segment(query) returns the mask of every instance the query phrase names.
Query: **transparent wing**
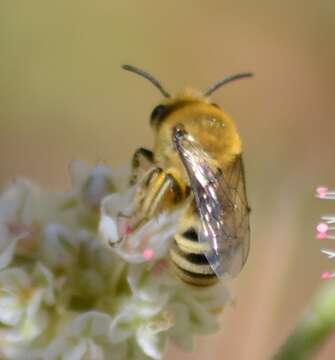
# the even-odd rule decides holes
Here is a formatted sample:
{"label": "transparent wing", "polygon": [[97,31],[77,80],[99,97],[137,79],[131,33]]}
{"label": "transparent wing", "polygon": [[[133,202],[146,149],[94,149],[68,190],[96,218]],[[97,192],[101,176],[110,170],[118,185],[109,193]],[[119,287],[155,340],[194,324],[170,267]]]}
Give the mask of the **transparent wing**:
{"label": "transparent wing", "polygon": [[246,195],[242,157],[240,155],[226,173],[222,173],[217,167],[215,161],[201,147],[192,136],[185,131],[181,126],[177,126],[174,133],[174,140],[177,151],[187,171],[201,221],[202,227],[199,236],[199,241],[209,244],[209,250],[205,255],[212,268],[219,277],[227,274],[233,276],[237,275],[245,263],[249,250],[249,238],[250,234],[249,223],[249,210]]}

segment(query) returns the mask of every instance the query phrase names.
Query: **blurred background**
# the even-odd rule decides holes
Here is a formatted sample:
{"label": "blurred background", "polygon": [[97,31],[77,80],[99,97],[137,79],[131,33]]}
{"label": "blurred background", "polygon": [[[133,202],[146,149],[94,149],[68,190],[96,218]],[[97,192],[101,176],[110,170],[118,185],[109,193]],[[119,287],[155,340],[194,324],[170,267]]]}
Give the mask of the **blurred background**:
{"label": "blurred background", "polygon": [[[315,188],[319,185],[334,186],[335,80],[335,3],[331,1],[270,1],[260,0],[249,2],[239,0],[179,1],[75,1],[4,1],[0,2],[0,182],[3,186],[16,176],[30,177],[48,189],[62,190],[69,188],[68,165],[71,160],[80,158],[92,164],[101,161],[114,166],[128,162],[134,150],[141,145],[150,148],[153,141],[148,118],[153,107],[160,99],[160,93],[148,82],[120,69],[120,63],[130,63],[151,71],[172,93],[188,84],[204,90],[214,81],[239,71],[254,71],[255,78],[234,83],[215,93],[213,97],[236,121],[244,141],[245,160],[250,204],[252,208],[252,246],[249,261],[236,282],[237,304],[224,313],[221,333],[199,339],[196,354],[186,354],[172,346],[167,359],[206,359],[267,360],[287,336],[321,284],[320,273],[335,267],[319,251],[321,244],[315,238],[315,227],[321,214],[335,210],[335,203],[314,199]],[[319,354],[317,359],[334,359],[335,341],[329,342]]]}

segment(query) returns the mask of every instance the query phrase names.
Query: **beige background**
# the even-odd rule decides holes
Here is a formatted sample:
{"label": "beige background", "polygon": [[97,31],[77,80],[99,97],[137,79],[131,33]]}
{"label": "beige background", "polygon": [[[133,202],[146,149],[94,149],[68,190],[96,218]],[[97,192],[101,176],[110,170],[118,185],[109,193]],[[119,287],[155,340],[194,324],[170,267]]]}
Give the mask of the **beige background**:
{"label": "beige background", "polygon": [[[238,302],[224,316],[222,330],[219,334],[199,340],[196,354],[185,354],[173,347],[169,353],[169,359],[267,359],[286,336],[320,284],[320,273],[335,266],[319,253],[320,243],[314,240],[314,228],[320,214],[335,209],[335,204],[318,201],[314,197],[314,189],[319,184],[334,185],[335,75],[335,5],[334,1],[262,1],[190,1],[87,1],[3,0],[0,5],[0,181],[3,185],[16,175],[28,176],[51,189],[69,188],[67,166],[72,159],[79,158],[93,163],[101,160],[111,165],[124,164],[139,145],[150,147],[152,136],[148,123],[148,115],[161,96],[150,84],[121,70],[119,65],[125,62],[144,67],[157,76],[171,92],[190,84],[203,90],[214,81],[232,73],[251,70],[256,73],[256,78],[232,84],[217,92],[214,97],[237,122],[244,141],[248,187],[252,213],[252,248],[248,264],[237,281]],[[333,359],[331,344],[319,355],[319,359]]]}

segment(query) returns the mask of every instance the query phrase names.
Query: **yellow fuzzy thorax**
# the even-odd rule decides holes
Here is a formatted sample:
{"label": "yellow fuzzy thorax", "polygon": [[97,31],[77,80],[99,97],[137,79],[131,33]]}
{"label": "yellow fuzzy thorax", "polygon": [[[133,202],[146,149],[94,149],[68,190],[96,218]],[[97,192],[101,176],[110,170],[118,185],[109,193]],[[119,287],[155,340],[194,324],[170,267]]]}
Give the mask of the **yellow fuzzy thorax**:
{"label": "yellow fuzzy thorax", "polygon": [[170,168],[180,173],[181,177],[185,178],[186,174],[172,142],[172,133],[173,129],[177,124],[181,124],[185,127],[186,131],[192,135],[203,149],[207,152],[219,168],[224,169],[228,167],[237,155],[241,154],[242,148],[241,141],[234,122],[221,108],[211,102],[210,98],[204,96],[198,91],[191,88],[187,88],[172,97],[164,100],[160,103],[175,109],[165,117],[158,128],[154,128],[155,136],[155,144],[154,148],[155,160],[159,166],[165,169]]}

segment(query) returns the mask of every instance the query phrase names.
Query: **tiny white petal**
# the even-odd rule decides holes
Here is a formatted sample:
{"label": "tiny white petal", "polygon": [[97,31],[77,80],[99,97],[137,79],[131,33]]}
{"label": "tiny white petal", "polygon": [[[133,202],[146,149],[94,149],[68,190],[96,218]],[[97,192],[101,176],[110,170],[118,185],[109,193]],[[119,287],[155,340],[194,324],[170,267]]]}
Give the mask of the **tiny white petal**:
{"label": "tiny white petal", "polygon": [[103,360],[105,359],[104,352],[101,346],[97,345],[95,342],[90,339],[88,340],[87,341],[87,351],[85,355],[86,359]]}
{"label": "tiny white petal", "polygon": [[29,276],[23,269],[16,267],[17,268],[12,268],[3,270],[0,274],[0,285],[2,289],[15,293],[15,292],[18,293],[22,288],[26,288],[30,286],[31,284],[31,279]]}
{"label": "tiny white petal", "polygon": [[24,309],[18,298],[16,298],[12,296],[0,296],[0,322],[4,324],[4,325],[8,325],[12,326],[17,324],[20,320],[21,319],[24,312]]}
{"label": "tiny white petal", "polygon": [[111,316],[107,315],[107,314],[96,311],[90,311],[77,317],[72,323],[70,328],[70,332],[72,335],[89,336],[91,337],[107,335],[112,320]]}
{"label": "tiny white petal", "polygon": [[139,327],[136,333],[136,338],[139,345],[142,349],[145,354],[154,359],[158,360],[162,358],[163,352],[165,348],[166,342],[166,337],[159,333],[151,331],[150,327],[146,324]]}
{"label": "tiny white petal", "polygon": [[78,246],[79,246],[78,242],[75,237],[66,226],[59,224],[48,224],[43,230],[43,240],[40,246],[40,256],[49,266],[54,267],[67,267],[72,265],[77,259]]}
{"label": "tiny white petal", "polygon": [[330,250],[324,249],[322,249],[321,252],[327,255],[329,259],[335,258],[335,252]]}
{"label": "tiny white petal", "polygon": [[190,312],[188,307],[185,303],[176,302],[169,306],[174,315],[174,325],[171,330],[171,335],[175,343],[179,346],[186,351],[192,351],[194,343],[193,338],[192,325],[192,321],[190,317]]}
{"label": "tiny white petal", "polygon": [[115,244],[119,241],[119,237],[116,223],[115,222],[112,218],[104,214],[103,213],[100,220],[99,229],[99,233],[101,237],[102,242],[106,245],[110,247],[111,245]]}
{"label": "tiny white petal", "polygon": [[102,165],[96,165],[91,171],[84,185],[82,190],[82,194],[87,202],[92,206],[99,207],[102,199],[104,197],[110,193],[115,192],[116,190],[112,177],[112,172],[109,168]]}
{"label": "tiny white petal", "polygon": [[170,291],[164,291],[160,283],[147,278],[147,270],[144,265],[131,265],[129,268],[128,276],[127,278],[130,288],[137,299],[146,302],[150,302],[150,312],[155,309],[154,303],[159,304],[159,311],[165,306],[169,299],[169,295]]}
{"label": "tiny white petal", "polygon": [[120,212],[126,213],[133,210],[133,206],[132,202],[136,191],[136,187],[134,186],[120,193],[114,193],[104,198],[101,205],[101,212],[106,215],[112,218],[116,218]]}
{"label": "tiny white petal", "polygon": [[18,236],[17,238],[11,239],[9,243],[5,248],[1,250],[0,255],[0,270],[1,270],[7,267],[11,262],[13,258],[16,246],[19,239]]}
{"label": "tiny white petal", "polygon": [[55,301],[54,286],[55,285],[54,280],[54,276],[52,272],[44,265],[41,263],[37,263],[34,273],[34,275],[37,279],[36,280],[43,289],[43,297],[45,302],[49,305],[53,305]]}
{"label": "tiny white petal", "polygon": [[134,306],[128,305],[115,316],[110,325],[109,332],[109,338],[112,343],[118,343],[123,342],[132,336],[132,329],[130,324],[134,319],[136,314]]}
{"label": "tiny white petal", "polygon": [[[24,219],[21,219],[29,222],[32,219],[29,213],[34,209],[31,209],[31,198],[39,193],[37,187],[28,181],[23,179],[19,179],[14,181],[0,197],[0,219],[4,222],[8,222],[17,217],[18,210],[23,211],[23,215]],[[28,203],[28,209],[25,209],[25,207]]]}
{"label": "tiny white petal", "polygon": [[51,360],[59,358],[61,354],[65,352],[67,348],[67,339],[64,335],[66,334],[63,334],[63,336],[59,336],[55,338],[47,348],[45,352],[46,354],[46,359]]}
{"label": "tiny white petal", "polygon": [[150,318],[160,313],[164,308],[168,299],[168,294],[164,294],[166,295],[159,298],[163,301],[161,303],[157,302],[151,303],[139,303],[137,309],[137,314],[142,317],[145,318]]}
{"label": "tiny white petal", "polygon": [[48,317],[46,312],[40,312],[34,317],[30,317],[26,316],[19,325],[19,326],[12,328],[8,330],[6,336],[6,340],[12,343],[18,343],[18,345],[26,343],[34,339],[41,334],[46,327],[48,323]]}
{"label": "tiny white petal", "polygon": [[30,300],[26,305],[26,313],[28,318],[32,318],[36,315],[40,308],[44,293],[44,289],[37,289],[39,290],[35,290],[34,294],[32,295]]}
{"label": "tiny white petal", "polygon": [[84,359],[84,356],[87,350],[87,345],[85,341],[81,341],[77,343],[72,347],[70,348],[61,356],[62,360],[79,360]]}
{"label": "tiny white petal", "polygon": [[199,334],[209,334],[217,330],[218,330],[218,326],[217,317],[215,314],[211,313],[210,309],[206,309],[202,304],[188,294],[184,294],[182,298],[189,307],[190,315],[192,319],[192,325],[193,331]]}
{"label": "tiny white petal", "polygon": [[75,160],[70,163],[69,167],[70,177],[71,175],[72,184],[74,188],[78,189],[82,186],[89,174],[89,166],[83,161],[79,160]]}

